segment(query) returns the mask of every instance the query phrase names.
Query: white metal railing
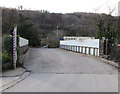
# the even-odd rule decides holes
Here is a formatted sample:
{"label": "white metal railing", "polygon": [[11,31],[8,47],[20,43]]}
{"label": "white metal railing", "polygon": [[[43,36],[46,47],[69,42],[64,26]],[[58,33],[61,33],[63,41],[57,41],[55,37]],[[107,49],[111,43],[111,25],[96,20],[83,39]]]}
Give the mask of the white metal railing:
{"label": "white metal railing", "polygon": [[74,51],[75,52],[82,53],[95,56],[99,56],[99,48],[93,47],[88,47],[82,46],[68,45],[60,45],[60,48],[67,50]]}

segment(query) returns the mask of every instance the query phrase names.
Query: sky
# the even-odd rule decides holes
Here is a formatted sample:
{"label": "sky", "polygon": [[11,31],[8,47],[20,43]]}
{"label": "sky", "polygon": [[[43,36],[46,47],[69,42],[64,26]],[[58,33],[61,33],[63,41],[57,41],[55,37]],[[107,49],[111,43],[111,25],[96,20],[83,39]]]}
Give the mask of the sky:
{"label": "sky", "polygon": [[46,10],[52,13],[52,12],[59,13],[66,13],[81,12],[86,12],[90,13],[88,12],[99,13],[107,13],[108,15],[109,11],[111,11],[115,9],[115,11],[111,14],[113,15],[117,15],[118,13],[118,3],[120,0],[0,0],[0,6],[2,7],[17,8],[22,5],[23,7],[23,9],[39,10]]}

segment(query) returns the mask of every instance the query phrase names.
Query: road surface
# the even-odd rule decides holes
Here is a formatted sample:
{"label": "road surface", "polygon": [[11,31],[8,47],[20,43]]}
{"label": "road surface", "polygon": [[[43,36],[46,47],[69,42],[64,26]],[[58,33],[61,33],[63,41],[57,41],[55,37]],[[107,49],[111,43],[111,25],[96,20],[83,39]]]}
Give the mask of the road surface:
{"label": "road surface", "polygon": [[100,58],[96,57],[73,52],[60,49],[56,49],[38,48],[31,48],[28,56],[25,61],[25,67],[28,69],[32,71],[32,72],[31,76],[30,76],[21,82],[7,90],[4,92],[118,92],[118,72],[116,68],[110,65],[103,62]]}

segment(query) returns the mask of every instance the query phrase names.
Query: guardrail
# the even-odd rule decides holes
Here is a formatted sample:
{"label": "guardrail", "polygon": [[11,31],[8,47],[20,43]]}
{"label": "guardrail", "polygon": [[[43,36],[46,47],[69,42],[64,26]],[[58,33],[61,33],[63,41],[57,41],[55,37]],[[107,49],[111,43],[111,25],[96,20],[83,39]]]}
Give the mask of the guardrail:
{"label": "guardrail", "polygon": [[95,56],[99,56],[99,48],[89,47],[82,46],[68,45],[60,45],[60,48],[67,50],[76,52],[81,53],[82,53]]}

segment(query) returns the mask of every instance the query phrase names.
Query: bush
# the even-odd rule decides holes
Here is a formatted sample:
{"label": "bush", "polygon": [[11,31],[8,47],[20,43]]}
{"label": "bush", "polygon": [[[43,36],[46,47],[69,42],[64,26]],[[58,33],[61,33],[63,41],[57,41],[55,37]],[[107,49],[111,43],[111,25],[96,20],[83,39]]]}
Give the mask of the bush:
{"label": "bush", "polygon": [[12,62],[12,54],[11,54],[7,52],[3,52],[2,57],[2,64],[9,62]]}
{"label": "bush", "polygon": [[13,45],[12,40],[12,35],[5,35],[3,36],[3,40],[2,45],[3,43],[2,50],[2,70],[10,69],[12,66],[12,51],[13,53],[12,48],[12,43]]}
{"label": "bush", "polygon": [[3,38],[3,53],[6,52],[10,53],[11,55],[12,53],[12,35],[5,35]]}
{"label": "bush", "polygon": [[119,63],[120,61],[120,48],[116,49],[116,59]]}
{"label": "bush", "polygon": [[58,42],[54,41],[49,41],[48,46],[50,48],[57,48],[58,46]]}
{"label": "bush", "polygon": [[114,49],[111,53],[110,58],[111,59],[115,61],[120,62],[120,48],[116,48],[118,49]]}
{"label": "bush", "polygon": [[[4,70],[11,69],[9,68],[14,67],[12,66],[13,64],[13,59],[12,61],[13,55],[12,57],[13,51],[13,40],[12,35],[4,35],[3,37],[2,46],[3,44],[2,49],[2,56],[1,54],[2,60],[2,69]],[[17,52],[19,52],[19,35],[17,35]],[[18,58],[19,60],[19,55]],[[19,63],[19,62],[18,61],[18,63]]]}

